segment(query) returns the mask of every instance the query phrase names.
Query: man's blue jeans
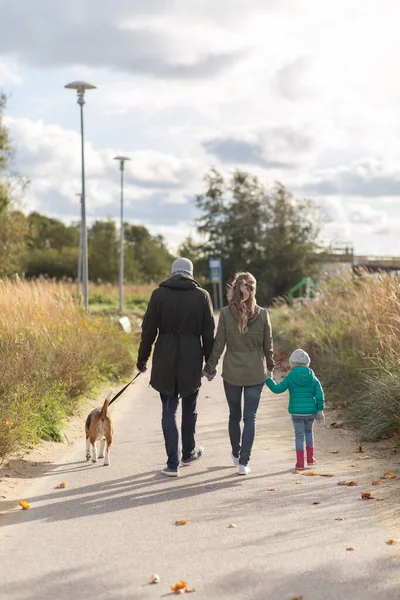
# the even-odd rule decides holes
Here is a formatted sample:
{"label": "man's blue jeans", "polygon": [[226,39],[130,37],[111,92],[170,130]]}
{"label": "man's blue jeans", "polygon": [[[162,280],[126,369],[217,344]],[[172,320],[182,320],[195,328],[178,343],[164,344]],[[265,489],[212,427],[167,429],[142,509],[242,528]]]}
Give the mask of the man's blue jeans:
{"label": "man's blue jeans", "polygon": [[[178,395],[170,396],[160,394],[162,405],[162,426],[165,442],[166,453],[168,457],[167,466],[173,470],[178,470],[179,466],[179,436],[176,416],[179,403]],[[195,449],[195,438],[197,415],[197,402],[199,391],[198,389],[196,392],[182,399],[182,417],[181,426],[182,448],[182,459],[188,459],[192,455]]]}
{"label": "man's blue jeans", "polygon": [[[264,382],[254,386],[236,386],[224,381],[225,392],[229,407],[229,433],[232,449],[232,453],[234,457],[239,458],[239,464],[247,466],[251,456],[251,452],[255,435],[255,422],[261,394],[263,388]],[[241,397],[244,389],[244,423],[243,434],[241,434],[242,406]]]}
{"label": "man's blue jeans", "polygon": [[293,415],[292,418],[295,434],[295,439],[296,451],[304,450],[304,439],[306,443],[306,446],[314,446],[313,433],[313,428],[315,417],[314,415],[305,415],[303,416]]}

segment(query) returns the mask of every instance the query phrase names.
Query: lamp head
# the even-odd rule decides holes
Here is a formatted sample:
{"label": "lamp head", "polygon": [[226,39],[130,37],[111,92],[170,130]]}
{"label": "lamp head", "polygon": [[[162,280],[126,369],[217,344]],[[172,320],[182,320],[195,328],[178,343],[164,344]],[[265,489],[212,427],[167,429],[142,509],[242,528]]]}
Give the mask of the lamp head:
{"label": "lamp head", "polygon": [[118,160],[120,163],[120,169],[122,170],[124,169],[124,165],[125,161],[127,161],[132,160],[128,157],[124,156],[118,156],[114,158],[114,160]]}
{"label": "lamp head", "polygon": [[65,85],[65,88],[69,89],[73,89],[77,90],[78,101],[77,99],[77,101],[80,106],[83,107],[84,103],[85,103],[84,96],[86,90],[92,89],[96,89],[96,86],[93,85],[87,82],[81,81],[75,81]]}

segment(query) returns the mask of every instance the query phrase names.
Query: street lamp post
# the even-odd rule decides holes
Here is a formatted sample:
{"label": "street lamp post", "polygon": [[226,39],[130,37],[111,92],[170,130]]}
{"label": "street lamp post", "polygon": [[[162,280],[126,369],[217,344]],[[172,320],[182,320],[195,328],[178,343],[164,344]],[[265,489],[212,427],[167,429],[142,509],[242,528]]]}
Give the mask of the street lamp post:
{"label": "street lamp post", "polygon": [[123,290],[124,268],[124,234],[123,211],[123,194],[124,176],[123,178],[124,170],[124,165],[126,161],[131,160],[130,158],[123,156],[118,156],[113,160],[118,160],[120,164],[121,178],[121,195],[120,218],[120,258],[119,281],[119,312],[122,313],[123,309]]}
{"label": "street lamp post", "polygon": [[77,280],[77,297],[79,300],[80,289],[80,285],[82,278],[82,194],[75,194],[80,197],[80,215],[81,217],[79,227],[79,236],[78,257]]}
{"label": "street lamp post", "polygon": [[75,81],[65,86],[65,88],[77,90],[77,102],[80,107],[81,137],[81,163],[82,191],[81,195],[82,209],[82,251],[83,273],[83,291],[85,312],[88,313],[88,259],[87,236],[86,213],[85,179],[84,141],[84,131],[83,108],[85,101],[85,91],[89,89],[96,89],[96,86],[83,81]]}

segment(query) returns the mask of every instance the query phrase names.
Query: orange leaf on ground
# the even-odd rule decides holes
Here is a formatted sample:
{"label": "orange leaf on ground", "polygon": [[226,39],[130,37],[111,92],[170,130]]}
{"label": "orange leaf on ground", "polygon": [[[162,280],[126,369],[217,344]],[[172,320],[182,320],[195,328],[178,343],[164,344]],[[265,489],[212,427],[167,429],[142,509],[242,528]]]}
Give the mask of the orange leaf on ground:
{"label": "orange leaf on ground", "polygon": [[388,474],[388,479],[395,479],[397,478],[397,474],[394,472],[392,472]]}
{"label": "orange leaf on ground", "polygon": [[376,480],[373,480],[372,483],[372,485],[376,486],[381,484],[380,483],[380,482]]}
{"label": "orange leaf on ground", "polygon": [[318,476],[318,473],[316,471],[312,470],[308,471],[306,471],[301,473],[302,475],[307,476]]}
{"label": "orange leaf on ground", "polygon": [[362,492],[361,494],[361,498],[366,500],[373,499],[373,495],[372,497],[371,492]]}
{"label": "orange leaf on ground", "polygon": [[182,580],[181,580],[176,584],[171,586],[171,591],[176,593],[180,591],[178,590],[185,590],[185,589],[187,586],[186,582]]}
{"label": "orange leaf on ground", "polygon": [[363,453],[364,451],[362,445],[358,445],[356,448],[356,453]]}
{"label": "orange leaf on ground", "polygon": [[57,485],[55,489],[64,489],[68,486],[67,485],[64,481],[63,483],[61,483],[58,485]]}
{"label": "orange leaf on ground", "polygon": [[8,419],[4,419],[2,422],[3,426],[9,426],[9,421]]}
{"label": "orange leaf on ground", "polygon": [[180,520],[175,521],[175,525],[179,526],[183,526],[188,524],[188,520],[184,519]]}
{"label": "orange leaf on ground", "polygon": [[398,540],[392,539],[388,540],[387,540],[386,544],[390,545],[394,545],[398,543]]}
{"label": "orange leaf on ground", "polygon": [[23,510],[27,510],[31,507],[30,506],[26,501],[22,500],[19,503],[19,504],[22,508]]}
{"label": "orange leaf on ground", "polygon": [[321,473],[320,476],[323,477],[334,477],[334,474],[330,473]]}
{"label": "orange leaf on ground", "polygon": [[356,550],[355,547],[347,547],[346,550],[349,551],[355,551]]}
{"label": "orange leaf on ground", "polygon": [[354,481],[342,481],[337,483],[339,484],[337,485],[346,486],[357,486],[358,484]]}

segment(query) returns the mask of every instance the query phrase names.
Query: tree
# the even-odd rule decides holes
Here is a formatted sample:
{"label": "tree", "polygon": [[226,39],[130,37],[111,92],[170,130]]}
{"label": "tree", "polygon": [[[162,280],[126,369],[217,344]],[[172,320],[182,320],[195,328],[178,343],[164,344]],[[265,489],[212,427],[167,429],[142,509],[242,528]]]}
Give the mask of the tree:
{"label": "tree", "polygon": [[68,226],[56,219],[48,217],[37,212],[33,212],[28,216],[29,234],[29,247],[32,249],[54,249],[59,251],[64,247],[77,247],[79,240],[79,229],[75,226]]}
{"label": "tree", "polygon": [[197,197],[196,204],[201,214],[197,222],[197,229],[202,241],[201,245],[194,243],[192,238],[186,240],[180,250],[181,254],[192,251],[195,258],[196,273],[206,278],[208,269],[208,257],[220,257],[222,261],[224,281],[231,279],[236,271],[243,270],[251,271],[258,280],[257,299],[263,303],[271,302],[274,297],[284,294],[305,275],[312,275],[314,271],[315,249],[318,230],[309,201],[297,200],[279,182],[269,192],[255,175],[237,170],[227,182],[215,168],[205,176],[206,192]]}
{"label": "tree", "polygon": [[13,206],[15,200],[13,193],[18,185],[23,184],[23,180],[10,170],[10,161],[13,155],[13,151],[7,129],[4,124],[4,120],[3,115],[6,104],[6,96],[0,92],[0,276],[9,276],[14,274],[20,272],[24,253],[27,233],[27,226],[25,216]]}
{"label": "tree", "polygon": [[118,281],[119,263],[119,250],[116,225],[114,221],[110,219],[106,221],[96,221],[88,232],[88,250],[89,276],[92,281],[96,281],[100,280],[115,283]]}
{"label": "tree", "polygon": [[172,257],[166,245],[164,238],[160,235],[152,236],[146,227],[125,224],[125,276],[128,281],[142,281],[146,282],[159,281],[167,276],[171,267]]}

